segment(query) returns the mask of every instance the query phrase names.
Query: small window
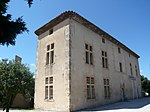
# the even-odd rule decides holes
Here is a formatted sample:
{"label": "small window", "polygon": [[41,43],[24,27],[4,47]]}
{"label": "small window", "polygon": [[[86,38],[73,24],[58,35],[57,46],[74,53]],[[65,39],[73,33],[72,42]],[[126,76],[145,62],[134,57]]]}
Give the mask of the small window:
{"label": "small window", "polygon": [[122,67],[122,63],[120,61],[119,65],[120,69],[120,72],[123,72]]}
{"label": "small window", "polygon": [[94,84],[94,79],[95,78],[91,77],[91,84]]}
{"label": "small window", "polygon": [[50,49],[50,45],[47,45],[47,51],[51,50]]}
{"label": "small window", "polygon": [[102,43],[105,43],[105,39],[103,37],[102,39]]}
{"label": "small window", "polygon": [[54,49],[54,43],[51,44],[51,49]]}
{"label": "small window", "polygon": [[55,50],[51,51],[51,58],[50,62],[51,64],[54,63],[54,51]]}
{"label": "small window", "polygon": [[89,64],[89,52],[87,50],[85,56],[86,54],[86,63]]}
{"label": "small window", "polygon": [[48,99],[48,86],[45,86],[45,99]]}
{"label": "small window", "polygon": [[89,45],[85,44],[85,49],[88,50],[88,46]]}
{"label": "small window", "polygon": [[53,34],[53,29],[50,29],[49,31],[49,35]]}
{"label": "small window", "polygon": [[50,64],[49,63],[49,52],[47,52],[46,57],[46,65]]}
{"label": "small window", "polygon": [[90,77],[87,77],[87,81],[86,79],[88,85],[89,83],[90,85]]}
{"label": "small window", "polygon": [[102,56],[104,56],[104,51],[102,51]]}
{"label": "small window", "polygon": [[135,70],[136,76],[138,76],[138,72],[136,64],[135,66]]}
{"label": "small window", "polygon": [[107,57],[107,52],[105,52],[105,57]]}
{"label": "small window", "polygon": [[90,51],[92,51],[92,46],[90,46]]}
{"label": "small window", "polygon": [[49,99],[53,99],[53,86],[49,86]]}
{"label": "small window", "polygon": [[121,50],[119,46],[118,49],[118,53],[121,54]]}
{"label": "small window", "polygon": [[53,77],[50,77],[49,80],[49,84],[53,84]]}
{"label": "small window", "polygon": [[131,62],[130,64],[130,69],[131,75],[133,75],[132,66]]}
{"label": "small window", "polygon": [[90,64],[93,65],[93,53],[90,53]]}
{"label": "small window", "polygon": [[46,77],[45,80],[45,84],[48,84],[48,77]]}

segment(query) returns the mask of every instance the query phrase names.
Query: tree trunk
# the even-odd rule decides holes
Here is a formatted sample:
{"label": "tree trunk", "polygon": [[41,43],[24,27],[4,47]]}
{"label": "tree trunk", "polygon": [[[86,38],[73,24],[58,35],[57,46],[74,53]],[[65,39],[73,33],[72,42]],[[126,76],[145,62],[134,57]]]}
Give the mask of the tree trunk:
{"label": "tree trunk", "polygon": [[9,112],[9,108],[6,108],[6,112]]}

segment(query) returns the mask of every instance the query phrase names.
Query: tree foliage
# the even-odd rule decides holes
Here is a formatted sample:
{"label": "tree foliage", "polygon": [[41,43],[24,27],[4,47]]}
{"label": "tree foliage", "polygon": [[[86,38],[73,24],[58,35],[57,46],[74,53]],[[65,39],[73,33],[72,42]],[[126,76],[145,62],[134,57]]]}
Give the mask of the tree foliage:
{"label": "tree foliage", "polygon": [[[14,20],[12,20],[11,14],[7,14],[8,4],[11,1],[9,0],[0,0],[0,45],[15,45],[15,42],[17,35],[23,33],[24,31],[28,31],[27,27],[26,29],[26,24],[23,20],[22,17],[20,17]],[[33,2],[33,0],[25,0],[29,4],[29,8]]]}
{"label": "tree foliage", "polygon": [[33,96],[34,90],[34,82],[33,73],[30,72],[28,67],[24,64],[18,63],[14,61],[2,60],[0,63],[0,104],[2,105],[3,109],[6,109],[6,112],[9,112],[9,109],[12,104],[15,97],[18,93],[20,93],[24,95],[28,95],[28,96],[32,94]]}
{"label": "tree foliage", "polygon": [[150,80],[147,79],[149,78],[147,78],[142,75],[141,76],[142,89],[143,92],[147,92],[149,95],[150,97]]}

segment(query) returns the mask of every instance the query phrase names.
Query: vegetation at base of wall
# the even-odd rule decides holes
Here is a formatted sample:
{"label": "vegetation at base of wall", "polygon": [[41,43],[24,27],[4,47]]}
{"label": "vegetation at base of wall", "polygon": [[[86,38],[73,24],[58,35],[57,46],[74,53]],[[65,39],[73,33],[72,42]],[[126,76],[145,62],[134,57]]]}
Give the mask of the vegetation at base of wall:
{"label": "vegetation at base of wall", "polygon": [[[9,4],[10,0],[0,0],[0,45],[15,45],[15,41],[18,34],[21,34],[26,31],[28,32],[28,30],[26,26],[26,24],[23,20],[22,17],[20,17],[14,20],[12,20],[12,15],[7,13],[8,6],[8,2]],[[33,2],[33,0],[25,0],[29,4],[29,8]]]}
{"label": "vegetation at base of wall", "polygon": [[0,61],[0,105],[2,106],[3,110],[6,110],[6,112],[9,112],[9,108],[10,108],[14,100],[15,96],[19,93],[23,94],[26,97],[33,99],[34,91],[34,80],[33,76],[34,74],[30,72],[29,67],[27,65],[19,63],[20,62],[10,61],[12,60],[2,59],[4,60]]}
{"label": "vegetation at base of wall", "polygon": [[145,78],[142,74],[141,76],[141,80],[142,88],[142,94],[143,92],[145,97],[146,96],[145,93],[148,93],[147,96],[150,96],[150,81],[146,76]]}

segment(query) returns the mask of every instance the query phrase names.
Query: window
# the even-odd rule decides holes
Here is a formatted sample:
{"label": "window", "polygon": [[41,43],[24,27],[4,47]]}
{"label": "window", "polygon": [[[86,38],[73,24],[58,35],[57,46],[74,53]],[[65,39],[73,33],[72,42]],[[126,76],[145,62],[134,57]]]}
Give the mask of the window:
{"label": "window", "polygon": [[52,44],[47,46],[46,60],[46,65],[54,63],[54,43],[52,43]]}
{"label": "window", "polygon": [[53,29],[50,29],[49,31],[49,35],[53,34]]}
{"label": "window", "polygon": [[48,77],[46,77],[45,80],[45,84],[48,84]]}
{"label": "window", "polygon": [[118,48],[118,52],[120,55],[121,51],[120,47],[118,47]]}
{"label": "window", "polygon": [[102,64],[103,68],[108,68],[108,61],[107,56],[107,52],[103,51],[102,52]]}
{"label": "window", "polygon": [[130,69],[131,75],[133,75],[132,66],[131,62],[130,64]]}
{"label": "window", "polygon": [[87,89],[87,99],[95,99],[95,82],[93,77],[86,77],[86,81]]}
{"label": "window", "polygon": [[53,99],[53,77],[46,77],[45,80],[45,99]]}
{"label": "window", "polygon": [[119,64],[120,72],[123,72],[122,65],[121,61]]}
{"label": "window", "polygon": [[105,98],[110,98],[110,92],[109,79],[104,79],[104,92]]}
{"label": "window", "polygon": [[138,76],[138,72],[136,64],[135,66],[135,70],[136,76]]}
{"label": "window", "polygon": [[105,43],[105,39],[103,37],[102,39],[102,43]]}
{"label": "window", "polygon": [[48,86],[45,86],[45,99],[48,99]]}
{"label": "window", "polygon": [[87,44],[85,44],[85,53],[86,63],[89,64],[93,65],[93,50],[92,46],[91,46]]}

